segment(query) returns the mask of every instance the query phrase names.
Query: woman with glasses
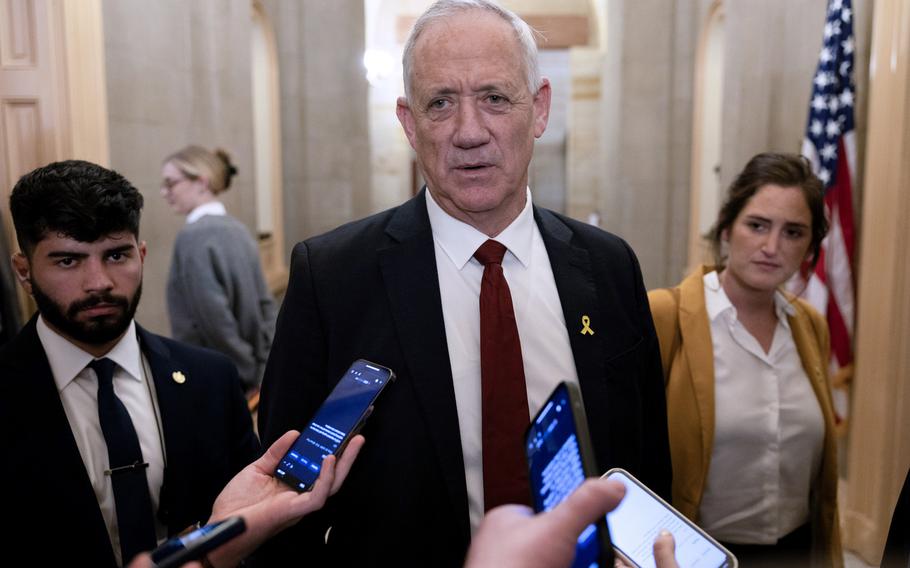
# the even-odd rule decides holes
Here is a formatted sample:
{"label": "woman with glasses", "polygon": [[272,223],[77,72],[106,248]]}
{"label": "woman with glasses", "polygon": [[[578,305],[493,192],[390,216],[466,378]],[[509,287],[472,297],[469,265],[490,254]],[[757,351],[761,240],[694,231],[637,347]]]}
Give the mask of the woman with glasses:
{"label": "woman with glasses", "polygon": [[229,214],[218,196],[229,188],[233,177],[237,172],[226,152],[219,149],[213,152],[198,146],[189,146],[165,158],[163,163],[161,195],[176,213],[186,216],[186,223],[177,236],[167,286],[167,303],[173,338],[222,352],[234,361],[247,391],[254,391],[260,383],[274,331],[275,303],[263,276],[257,245],[245,226]]}

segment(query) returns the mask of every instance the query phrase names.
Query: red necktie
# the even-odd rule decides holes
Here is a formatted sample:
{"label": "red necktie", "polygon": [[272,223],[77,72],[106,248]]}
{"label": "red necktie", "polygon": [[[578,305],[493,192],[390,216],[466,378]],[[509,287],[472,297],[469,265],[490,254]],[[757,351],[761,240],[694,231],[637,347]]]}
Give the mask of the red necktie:
{"label": "red necktie", "polygon": [[482,394],[482,440],[484,499],[485,511],[505,503],[531,504],[523,436],[529,421],[528,405],[520,342],[510,292],[501,265],[506,249],[504,245],[488,239],[473,255],[484,266],[480,296],[480,347]]}

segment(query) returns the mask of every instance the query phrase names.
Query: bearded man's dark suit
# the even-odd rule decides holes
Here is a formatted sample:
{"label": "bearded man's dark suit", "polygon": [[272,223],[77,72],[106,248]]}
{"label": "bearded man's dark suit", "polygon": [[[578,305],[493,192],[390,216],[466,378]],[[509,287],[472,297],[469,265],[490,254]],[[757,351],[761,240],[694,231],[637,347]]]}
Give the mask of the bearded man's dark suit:
{"label": "bearded man's dark suit", "polygon": [[[53,566],[80,565],[104,568],[116,566],[110,539],[90,481],[63,406],[45,353],[37,333],[35,316],[0,352],[0,429],[3,433],[0,449],[4,462],[0,472],[0,484],[4,489],[4,513],[7,520],[2,539],[38,565]],[[136,325],[139,341],[154,379],[166,457],[166,464],[158,514],[171,535],[208,519],[214,499],[233,475],[259,456],[259,446],[234,365],[222,355],[157,336]],[[186,380],[180,385],[172,376],[179,370]]]}
{"label": "bearded man's dark suit", "polygon": [[[424,192],[399,207],[347,225],[297,245],[293,251],[291,274],[262,388],[259,424],[264,443],[273,441],[290,428],[302,429],[351,363],[361,357],[391,367],[399,378],[384,391],[363,432],[368,440],[343,487],[322,512],[307,518],[263,548],[260,557],[293,565],[393,565],[460,566],[470,539],[467,495],[457,412],[437,275],[433,239]],[[599,468],[624,467],[668,499],[671,481],[664,389],[658,346],[637,259],[627,244],[612,234],[536,207],[533,215],[543,237],[563,309]],[[595,334],[582,334],[582,316],[588,316]],[[327,545],[323,545],[327,526],[332,526]]]}

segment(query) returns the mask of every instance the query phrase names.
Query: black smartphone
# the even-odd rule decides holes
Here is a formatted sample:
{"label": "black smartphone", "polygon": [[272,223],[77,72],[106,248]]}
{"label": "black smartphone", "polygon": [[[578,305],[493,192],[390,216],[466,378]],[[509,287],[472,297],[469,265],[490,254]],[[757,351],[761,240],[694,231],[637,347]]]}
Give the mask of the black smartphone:
{"label": "black smartphone", "polygon": [[236,516],[214,523],[206,525],[182,536],[171,538],[151,552],[151,560],[156,568],[175,568],[188,562],[202,558],[204,555],[244,532],[247,527],[242,517]]}
{"label": "black smartphone", "polygon": [[[561,382],[554,390],[530,424],[525,435],[526,452],[529,465],[529,475],[533,506],[536,512],[549,511],[561,502],[589,477],[599,476],[588,432],[586,416],[580,390],[574,383]],[[588,526],[579,536],[572,568],[612,568],[614,563],[609,531],[606,522],[602,519],[596,523]]]}
{"label": "black smartphone", "polygon": [[605,472],[604,477],[620,481],[626,486],[626,493],[618,507],[606,516],[617,552],[627,563],[639,568],[654,568],[653,543],[660,530],[667,530],[673,534],[675,542],[675,554],[679,565],[689,568],[735,568],[739,565],[736,557],[703,530],[684,516],[628,472],[619,467]]}
{"label": "black smartphone", "polygon": [[369,415],[378,396],[395,377],[391,369],[359,358],[352,364],[294,443],[279,463],[275,471],[275,476],[300,492],[310,491],[320,473],[324,457],[331,454],[341,454],[348,441],[358,432]]}

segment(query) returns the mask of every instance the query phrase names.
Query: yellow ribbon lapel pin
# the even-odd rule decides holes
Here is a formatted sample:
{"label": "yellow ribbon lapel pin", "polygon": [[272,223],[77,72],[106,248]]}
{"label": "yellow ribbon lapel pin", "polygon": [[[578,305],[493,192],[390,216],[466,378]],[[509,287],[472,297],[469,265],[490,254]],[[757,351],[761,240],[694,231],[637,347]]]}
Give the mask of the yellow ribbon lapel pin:
{"label": "yellow ribbon lapel pin", "polygon": [[581,319],[583,327],[580,332],[583,336],[587,334],[593,336],[595,332],[590,326],[591,321],[589,315],[583,315]]}

